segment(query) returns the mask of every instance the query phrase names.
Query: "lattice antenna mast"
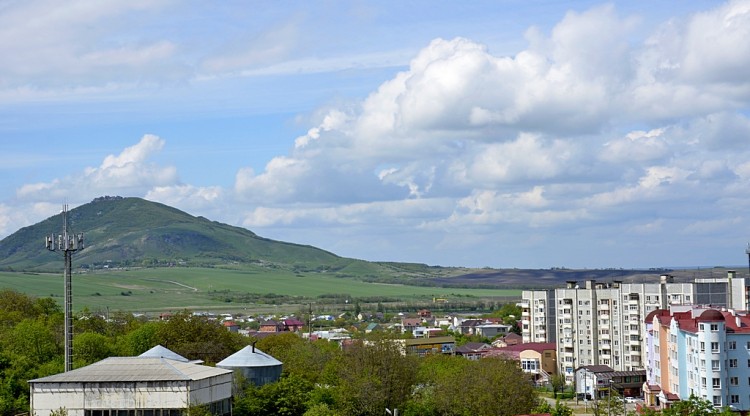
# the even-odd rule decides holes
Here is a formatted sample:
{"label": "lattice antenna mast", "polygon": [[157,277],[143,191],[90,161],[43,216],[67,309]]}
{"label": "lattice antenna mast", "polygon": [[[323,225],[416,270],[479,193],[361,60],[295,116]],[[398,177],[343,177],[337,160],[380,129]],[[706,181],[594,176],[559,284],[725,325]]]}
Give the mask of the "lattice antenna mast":
{"label": "lattice antenna mast", "polygon": [[67,215],[68,207],[65,203],[62,210],[63,228],[62,234],[58,234],[56,239],[54,234],[46,237],[46,248],[51,251],[59,251],[63,253],[64,257],[64,287],[65,291],[64,304],[65,323],[64,326],[64,348],[65,352],[64,361],[65,371],[72,371],[73,337],[72,295],[72,254],[75,252],[84,248],[84,237],[82,232],[77,235],[68,232]]}

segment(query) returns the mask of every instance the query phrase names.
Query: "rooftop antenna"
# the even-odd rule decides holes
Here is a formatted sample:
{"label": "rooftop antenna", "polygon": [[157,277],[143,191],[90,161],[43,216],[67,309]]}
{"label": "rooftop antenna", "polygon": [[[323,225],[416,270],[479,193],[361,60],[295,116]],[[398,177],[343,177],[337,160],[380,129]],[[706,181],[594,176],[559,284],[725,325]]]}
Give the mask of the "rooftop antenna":
{"label": "rooftop antenna", "polygon": [[64,326],[64,359],[65,373],[72,370],[73,335],[72,300],[72,280],[71,276],[72,264],[72,255],[75,251],[84,249],[84,238],[83,233],[76,234],[69,234],[68,230],[67,217],[68,206],[65,203],[62,210],[63,228],[62,234],[58,234],[56,239],[54,233],[46,237],[45,241],[47,249],[51,251],[61,251],[64,256],[64,285],[65,289],[64,306],[65,323]]}

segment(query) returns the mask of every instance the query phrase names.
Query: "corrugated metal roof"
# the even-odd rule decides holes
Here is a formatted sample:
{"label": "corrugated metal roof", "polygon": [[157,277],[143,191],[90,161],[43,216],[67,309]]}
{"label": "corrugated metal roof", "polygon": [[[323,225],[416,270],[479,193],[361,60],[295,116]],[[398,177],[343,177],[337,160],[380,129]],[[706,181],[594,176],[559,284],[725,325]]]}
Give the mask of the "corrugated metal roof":
{"label": "corrugated metal roof", "polygon": [[279,366],[283,364],[280,361],[260,350],[251,346],[247,346],[216,364],[217,367],[225,368],[264,367]]}
{"label": "corrugated metal roof", "polygon": [[186,362],[190,361],[188,359],[160,345],[158,345],[141,354],[140,357],[157,357],[165,358],[177,361]]}
{"label": "corrugated metal roof", "polygon": [[57,383],[68,382],[72,383],[91,382],[128,382],[151,381],[182,381],[199,380],[230,373],[228,370],[158,357],[111,357],[90,365],[70,371],[32,380],[28,383]]}

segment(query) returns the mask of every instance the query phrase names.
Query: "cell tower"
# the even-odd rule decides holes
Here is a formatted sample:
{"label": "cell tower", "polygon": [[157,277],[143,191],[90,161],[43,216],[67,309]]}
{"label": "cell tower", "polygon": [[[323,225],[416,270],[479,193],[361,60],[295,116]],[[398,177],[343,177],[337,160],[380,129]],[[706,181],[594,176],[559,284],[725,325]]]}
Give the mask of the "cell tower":
{"label": "cell tower", "polygon": [[46,237],[46,248],[51,251],[61,251],[64,256],[64,284],[65,288],[64,307],[65,322],[64,327],[64,347],[65,353],[64,360],[65,372],[72,370],[73,336],[72,295],[72,280],[71,276],[72,266],[72,255],[75,251],[84,249],[84,245],[83,232],[77,235],[68,233],[67,215],[68,207],[66,203],[62,209],[63,229],[62,234],[58,234],[56,239],[54,234]]}

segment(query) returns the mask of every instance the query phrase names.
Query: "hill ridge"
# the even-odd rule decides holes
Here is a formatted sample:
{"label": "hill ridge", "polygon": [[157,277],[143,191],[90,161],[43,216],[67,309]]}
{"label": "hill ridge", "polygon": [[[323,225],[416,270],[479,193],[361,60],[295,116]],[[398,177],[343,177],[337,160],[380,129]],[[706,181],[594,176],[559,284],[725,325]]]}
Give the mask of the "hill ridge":
{"label": "hill ridge", "polygon": [[[87,248],[75,254],[75,262],[78,268],[93,268],[105,266],[168,265],[178,263],[188,265],[214,266],[231,263],[268,263],[278,267],[331,268],[344,267],[346,263],[359,260],[342,258],[331,252],[308,245],[275,240],[260,236],[250,230],[193,215],[170,206],[136,197],[104,196],[70,210],[68,214],[68,225],[71,232],[84,232]],[[0,270],[22,270],[43,271],[60,269],[59,254],[48,252],[41,242],[46,235],[59,234],[62,229],[61,213],[34,224],[20,229],[0,241]]]}

